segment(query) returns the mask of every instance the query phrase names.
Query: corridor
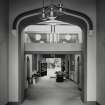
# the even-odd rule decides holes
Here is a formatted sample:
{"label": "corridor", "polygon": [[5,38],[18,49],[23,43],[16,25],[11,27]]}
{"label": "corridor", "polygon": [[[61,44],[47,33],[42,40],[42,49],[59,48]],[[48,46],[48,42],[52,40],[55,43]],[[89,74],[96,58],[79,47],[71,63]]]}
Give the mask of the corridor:
{"label": "corridor", "polygon": [[71,81],[67,80],[66,80],[63,82],[56,82],[56,79],[54,78],[53,78],[44,77],[40,78],[38,83],[34,85],[33,85],[28,89],[26,94],[26,98],[22,105],[84,105],[80,99],[80,95],[81,93],[78,89],[77,85]]}
{"label": "corridor", "polygon": [[[105,105],[105,15],[105,0],[0,0],[0,60],[0,105],[19,105],[23,100],[24,95],[24,91],[27,85],[25,81],[27,78],[25,74],[24,67],[25,63],[24,54],[29,54],[31,61],[33,58],[35,62],[30,62],[32,66],[30,67],[32,74],[36,70],[40,70],[39,63],[43,57],[44,56],[40,57],[41,54],[49,54],[49,51],[52,57],[54,53],[59,54],[62,50],[61,54],[72,54],[74,50],[81,53],[81,58],[82,62],[78,63],[82,66],[80,70],[83,70],[82,75],[83,76],[79,76],[85,78],[80,79],[71,77],[70,79],[79,80],[78,83],[82,79],[82,84],[84,92],[83,96],[85,102],[90,103],[96,103],[96,105]],[[57,83],[54,79],[46,80],[46,78],[42,78],[37,84],[33,85],[28,89],[26,97],[24,101],[21,105],[52,105],[50,104],[57,105],[87,105],[82,103],[80,97],[80,93],[76,85],[70,81],[66,81],[62,83]],[[76,32],[77,29],[66,28],[61,29],[60,27],[68,26],[72,27],[77,26],[82,30],[82,34],[80,35]],[[77,41],[73,40],[73,36],[77,36],[76,39],[83,39],[82,44]],[[75,63],[74,61],[69,63],[73,65],[72,67],[64,66],[70,68],[71,71]],[[71,58],[67,60],[63,56],[64,62],[68,64],[68,62]],[[37,26],[34,28],[30,29],[29,26]],[[25,33],[24,30],[26,29],[28,30]],[[33,54],[31,58],[30,52]],[[37,29],[43,29],[41,31]],[[24,35],[27,38],[23,38]],[[83,36],[81,38],[78,36]],[[41,28],[37,27],[41,26]]]}

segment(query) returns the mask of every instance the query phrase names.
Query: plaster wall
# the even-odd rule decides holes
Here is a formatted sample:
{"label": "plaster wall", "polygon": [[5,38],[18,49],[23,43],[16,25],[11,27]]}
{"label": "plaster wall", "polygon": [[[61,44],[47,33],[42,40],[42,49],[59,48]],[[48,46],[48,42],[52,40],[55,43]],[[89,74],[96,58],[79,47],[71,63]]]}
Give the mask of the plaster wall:
{"label": "plaster wall", "polygon": [[8,24],[8,11],[9,13],[8,8],[8,1],[6,0],[0,0],[0,105],[5,105],[8,101],[8,31],[9,33]]}
{"label": "plaster wall", "polygon": [[105,16],[104,12],[105,8],[105,1],[103,0],[97,0],[97,102],[101,105],[105,105],[105,93],[104,95],[105,91]]}
{"label": "plaster wall", "polygon": [[18,68],[19,70],[18,64],[19,66],[18,61],[18,43],[17,45],[18,41],[18,36],[13,35],[9,35],[9,101],[11,102],[15,102],[16,100],[16,103],[19,99],[18,95],[19,96],[18,90],[19,91],[19,89],[17,88],[19,88],[18,85],[19,87],[18,74],[19,76]]}
{"label": "plaster wall", "polygon": [[87,99],[90,101],[96,101],[96,38],[95,31],[93,36],[88,36],[87,43]]}

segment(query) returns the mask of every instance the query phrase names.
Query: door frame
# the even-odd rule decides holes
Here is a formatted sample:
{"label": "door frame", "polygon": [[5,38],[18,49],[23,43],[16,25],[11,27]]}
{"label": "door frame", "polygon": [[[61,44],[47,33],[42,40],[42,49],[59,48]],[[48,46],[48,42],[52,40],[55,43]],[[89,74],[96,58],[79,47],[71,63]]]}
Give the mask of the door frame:
{"label": "door frame", "polygon": [[[82,101],[85,102],[87,101],[87,38],[89,30],[92,30],[93,29],[93,25],[91,20],[88,16],[83,13],[81,13],[77,11],[71,10],[65,8],[63,9],[65,16],[61,18],[63,18],[63,19],[59,19],[58,17],[59,20],[63,20],[64,18],[64,21],[67,19],[69,19],[69,15],[71,17],[73,17],[78,20],[80,19],[81,20],[85,23],[83,24],[86,24],[85,30],[82,29],[83,33],[84,31],[83,43],[84,43],[82,47],[83,47],[83,51],[82,53],[83,57],[82,57],[84,62],[82,63],[84,63],[83,70],[84,71],[83,74],[83,93],[82,97],[83,95]],[[16,35],[18,35],[18,62],[19,66],[17,67],[19,67],[18,71],[19,75],[18,78],[19,76],[18,84],[19,82],[18,92],[19,90],[19,101],[22,102],[24,97],[24,95],[23,97],[24,93],[22,87],[22,83],[23,77],[22,79],[23,75],[21,74],[22,66],[21,68],[21,63],[19,62],[23,61],[21,59],[21,55],[22,57],[21,52],[23,55],[22,49],[21,51],[22,45],[22,36],[21,32],[22,32],[24,26],[23,24],[26,20],[30,18],[31,19],[30,17],[35,16],[37,20],[37,15],[41,13],[38,11],[42,8],[30,11],[23,13],[16,17],[16,18],[13,23],[13,27],[12,28]],[[70,23],[70,21],[67,22]],[[39,21],[41,21],[40,19]],[[36,22],[37,24],[37,21]]]}

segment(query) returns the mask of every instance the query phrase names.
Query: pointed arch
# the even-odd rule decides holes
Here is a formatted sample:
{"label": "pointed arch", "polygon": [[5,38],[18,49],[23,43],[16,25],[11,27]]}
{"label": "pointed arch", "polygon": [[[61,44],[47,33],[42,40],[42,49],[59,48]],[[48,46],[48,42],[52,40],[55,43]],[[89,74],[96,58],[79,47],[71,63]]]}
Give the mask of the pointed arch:
{"label": "pointed arch", "polygon": [[[60,21],[67,22],[78,26],[81,27],[81,28],[84,32],[85,36],[84,34],[84,40],[85,40],[83,45],[84,49],[82,56],[83,55],[84,55],[83,58],[84,63],[86,60],[86,63],[84,65],[85,68],[87,69],[87,30],[93,30],[93,24],[90,18],[90,16],[89,18],[86,14],[76,11],[64,8],[63,9],[63,14],[62,16],[58,16],[56,19]],[[19,42],[17,42],[18,44],[18,55],[22,55],[21,54],[21,43],[19,43],[21,40],[21,33],[23,29],[29,25],[33,25],[38,23],[42,21],[44,21],[40,19],[41,11],[42,8],[40,8],[38,9],[32,10],[22,13],[16,17],[13,23],[12,29],[15,30],[17,30],[18,27],[18,36]],[[87,97],[86,92],[87,92],[86,89],[87,89],[86,87],[88,86],[84,85],[86,86],[82,86],[84,87],[83,93],[84,91],[85,93],[85,94],[84,93],[81,94],[83,94],[83,98],[84,96],[86,101],[87,98],[85,97]],[[21,63],[22,62],[21,58],[22,60],[21,56],[18,57],[19,69],[22,69],[21,68]],[[19,93],[20,97],[22,96],[20,91],[22,91],[20,88]],[[86,84],[86,82],[88,80],[84,80],[82,81]],[[86,75],[83,77],[88,78],[85,76],[88,76],[84,73]],[[21,84],[21,82],[19,79],[19,83]],[[83,70],[86,72],[88,70]],[[19,70],[19,74],[20,74],[20,70]],[[20,86],[21,88],[21,85]]]}
{"label": "pointed arch", "polygon": [[[91,17],[89,17],[85,14],[77,11],[64,8],[63,9],[63,13],[64,15],[56,17],[58,18],[56,19],[60,20],[70,23],[71,22],[72,24],[72,22],[77,25],[81,27],[83,27],[83,23],[84,24],[88,27],[89,30],[93,30],[93,24],[90,18]],[[40,17],[41,13],[41,9],[43,8],[39,8],[39,9],[32,10],[19,14],[15,19],[13,23],[12,29],[15,30],[17,26],[19,26],[21,23],[24,27],[31,24],[35,24],[42,21],[39,17]],[[67,21],[70,20],[70,17],[72,21]]]}

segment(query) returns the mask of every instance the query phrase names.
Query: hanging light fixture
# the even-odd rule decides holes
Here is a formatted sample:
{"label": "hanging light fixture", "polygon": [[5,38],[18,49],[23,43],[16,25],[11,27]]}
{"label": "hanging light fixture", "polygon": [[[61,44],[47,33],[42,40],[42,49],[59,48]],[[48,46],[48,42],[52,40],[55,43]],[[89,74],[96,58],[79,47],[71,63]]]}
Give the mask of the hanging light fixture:
{"label": "hanging light fixture", "polygon": [[42,13],[42,20],[44,20],[48,19],[53,20],[59,15],[62,13],[62,8],[63,6],[61,0],[57,0],[57,4],[58,3],[56,6],[53,2],[53,0],[51,0],[51,4],[49,6],[45,6],[45,0],[43,0],[43,4]]}

